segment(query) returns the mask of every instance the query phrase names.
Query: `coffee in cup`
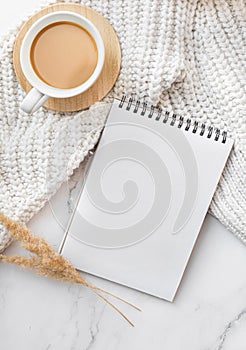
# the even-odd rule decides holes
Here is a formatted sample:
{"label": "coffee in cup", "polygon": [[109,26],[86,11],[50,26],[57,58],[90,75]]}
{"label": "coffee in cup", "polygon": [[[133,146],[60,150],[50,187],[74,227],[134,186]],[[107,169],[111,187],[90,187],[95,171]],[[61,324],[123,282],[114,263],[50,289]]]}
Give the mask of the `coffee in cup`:
{"label": "coffee in cup", "polygon": [[26,34],[23,40],[20,52],[20,60],[22,70],[27,80],[33,87],[24,99],[21,105],[21,109],[28,113],[34,112],[46,102],[49,97],[58,98],[69,98],[80,94],[86,91],[93,85],[100,75],[104,64],[105,54],[104,46],[102,38],[99,32],[92,22],[79,14],[68,11],[57,11],[42,17],[33,24]]}
{"label": "coffee in cup", "polygon": [[40,31],[35,38],[32,44],[30,53],[31,57],[31,63],[34,70],[41,80],[47,84],[56,88],[65,89],[70,89],[79,86],[89,79],[96,67],[98,56],[97,47],[95,41],[88,31],[79,25],[71,22],[58,22],[49,25]]}

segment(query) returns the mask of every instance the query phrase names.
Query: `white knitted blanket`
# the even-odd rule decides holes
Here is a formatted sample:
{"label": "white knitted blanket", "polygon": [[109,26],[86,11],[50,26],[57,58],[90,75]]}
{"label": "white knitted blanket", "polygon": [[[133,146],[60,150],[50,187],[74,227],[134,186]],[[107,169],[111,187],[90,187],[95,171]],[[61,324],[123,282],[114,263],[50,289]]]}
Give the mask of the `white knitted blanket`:
{"label": "white knitted blanket", "polygon": [[[244,0],[200,0],[181,1],[173,0],[90,0],[82,2],[105,16],[114,27],[120,39],[122,50],[122,67],[121,72],[111,96],[121,97],[123,93],[146,99],[151,103],[200,121],[205,121],[215,127],[228,130],[230,136],[234,138],[235,145],[209,210],[229,229],[246,244],[246,204],[245,200],[246,152],[246,126],[245,107],[246,103],[245,84],[246,61],[245,56],[246,22],[246,6]],[[20,111],[19,106],[24,94],[17,80],[13,69],[12,54],[15,37],[20,27],[9,32],[0,44],[0,210],[23,223],[27,222],[47,201],[80,163],[88,152],[96,143],[99,133],[95,128],[101,128],[107,115],[108,105],[105,101],[94,105],[88,111],[72,114],[57,113],[41,109],[30,116]],[[11,241],[8,234],[1,226],[0,233],[0,251]]]}

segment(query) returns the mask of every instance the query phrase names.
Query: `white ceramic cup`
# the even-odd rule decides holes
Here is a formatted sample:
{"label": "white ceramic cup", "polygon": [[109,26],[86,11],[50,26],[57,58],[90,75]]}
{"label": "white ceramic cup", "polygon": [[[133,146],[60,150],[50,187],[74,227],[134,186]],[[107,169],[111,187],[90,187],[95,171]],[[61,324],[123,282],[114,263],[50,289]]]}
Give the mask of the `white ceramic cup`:
{"label": "white ceramic cup", "polygon": [[[33,87],[26,96],[21,104],[21,109],[27,113],[31,113],[36,111],[39,108],[47,101],[49,97],[60,98],[67,98],[75,96],[84,92],[90,88],[93,85],[100,75],[104,64],[105,52],[103,41],[99,32],[95,26],[86,18],[78,14],[67,11],[58,11],[49,14],[39,19],[30,27],[23,40],[20,52],[20,61],[22,70],[27,80]],[[76,87],[69,89],[61,89],[50,86],[40,79],[34,70],[31,63],[30,54],[32,44],[35,38],[40,31],[47,26],[53,23],[62,22],[62,21],[71,22],[79,25],[88,31],[95,41],[98,52],[98,61],[94,71],[87,81]]]}

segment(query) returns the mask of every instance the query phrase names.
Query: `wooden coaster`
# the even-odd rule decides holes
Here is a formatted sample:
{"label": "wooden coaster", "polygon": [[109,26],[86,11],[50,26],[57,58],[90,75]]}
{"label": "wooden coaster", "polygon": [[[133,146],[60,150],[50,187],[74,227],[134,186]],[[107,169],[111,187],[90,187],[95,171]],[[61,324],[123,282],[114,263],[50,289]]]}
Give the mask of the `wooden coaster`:
{"label": "wooden coaster", "polygon": [[104,42],[105,48],[105,63],[101,75],[92,87],[84,93],[71,98],[60,99],[54,98],[49,99],[44,106],[49,109],[64,112],[69,112],[83,110],[87,108],[107,95],[114,85],[119,74],[121,63],[121,51],[118,38],[113,28],[107,20],[97,12],[86,6],[78,4],[59,3],[47,7],[43,9],[30,18],[22,27],[16,39],[14,47],[13,57],[13,61],[16,74],[19,81],[24,90],[28,92],[32,87],[26,79],[22,71],[20,63],[20,50],[23,38],[28,30],[35,21],[41,17],[49,13],[63,10],[75,12],[80,14],[87,18],[96,26],[100,33]]}

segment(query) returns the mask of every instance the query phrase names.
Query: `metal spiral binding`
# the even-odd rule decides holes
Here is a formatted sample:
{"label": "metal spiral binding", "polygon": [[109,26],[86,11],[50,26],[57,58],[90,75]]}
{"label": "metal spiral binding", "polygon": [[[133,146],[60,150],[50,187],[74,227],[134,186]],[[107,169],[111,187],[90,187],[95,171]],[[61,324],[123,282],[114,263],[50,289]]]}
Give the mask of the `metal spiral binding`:
{"label": "metal spiral binding", "polygon": [[123,95],[122,99],[121,99],[119,104],[119,108],[123,108],[124,105],[126,105],[126,110],[129,111],[132,109],[133,113],[140,113],[141,117],[146,115],[148,118],[152,118],[155,116],[155,121],[161,121],[166,124],[170,121],[169,126],[175,126],[175,125],[179,128],[183,127],[185,131],[190,131],[195,134],[197,133],[201,136],[205,136],[208,138],[214,138],[215,142],[219,140],[220,136],[222,136],[222,143],[226,143],[227,137],[227,132],[221,130],[217,128],[215,129],[211,126],[207,126],[203,123],[199,124],[196,120],[193,124],[190,118],[185,119],[183,116],[178,116],[167,111],[164,112],[161,108],[158,108],[152,105],[149,106],[145,101],[141,102],[140,100],[134,100],[131,96],[127,101],[126,95]]}

